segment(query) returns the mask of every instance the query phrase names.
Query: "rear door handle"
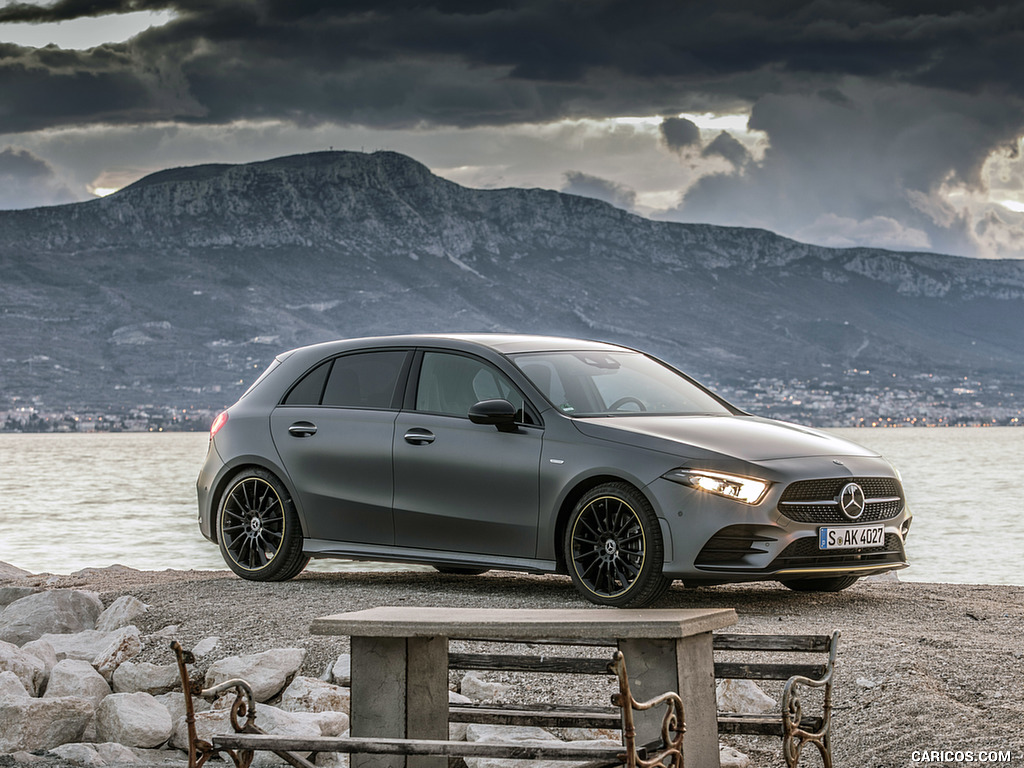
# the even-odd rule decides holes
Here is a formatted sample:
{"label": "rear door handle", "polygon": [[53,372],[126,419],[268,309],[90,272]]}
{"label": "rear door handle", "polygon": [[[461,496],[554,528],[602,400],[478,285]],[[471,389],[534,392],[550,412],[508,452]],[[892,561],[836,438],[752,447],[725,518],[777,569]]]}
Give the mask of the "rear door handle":
{"label": "rear door handle", "polygon": [[428,430],[420,428],[411,428],[405,433],[404,437],[405,441],[413,445],[426,445],[432,443],[435,439],[435,435]]}
{"label": "rear door handle", "polygon": [[302,438],[314,435],[317,431],[316,425],[310,422],[301,421],[295,423],[288,427],[288,431],[292,436]]}

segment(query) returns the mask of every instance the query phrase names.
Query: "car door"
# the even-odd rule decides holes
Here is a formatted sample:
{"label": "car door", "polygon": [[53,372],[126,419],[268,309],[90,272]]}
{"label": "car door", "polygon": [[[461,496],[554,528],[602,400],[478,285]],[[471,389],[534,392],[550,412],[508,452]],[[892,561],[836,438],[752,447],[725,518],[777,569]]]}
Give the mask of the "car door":
{"label": "car door", "polygon": [[299,499],[308,537],[315,539],[388,545],[394,544],[392,445],[409,350],[384,350],[344,355],[321,363],[295,384],[271,416],[271,433]]}
{"label": "car door", "polygon": [[[437,351],[424,351],[420,365],[413,410],[405,410],[397,418],[394,439],[394,511],[396,544],[407,547],[530,558],[536,555],[538,512],[538,477],[543,435],[537,416],[507,376],[490,363],[469,355]],[[510,400],[522,413],[516,432],[501,432],[493,426],[473,424],[468,417],[469,408],[478,401],[497,398]]]}

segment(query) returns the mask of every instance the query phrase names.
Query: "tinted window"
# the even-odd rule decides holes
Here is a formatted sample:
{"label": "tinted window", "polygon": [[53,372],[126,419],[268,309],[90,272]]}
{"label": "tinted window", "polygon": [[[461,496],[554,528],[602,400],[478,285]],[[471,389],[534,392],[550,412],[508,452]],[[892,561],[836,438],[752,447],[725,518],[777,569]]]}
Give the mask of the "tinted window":
{"label": "tinted window", "polygon": [[533,423],[532,419],[524,415],[524,398],[506,376],[491,365],[476,359],[460,355],[432,352],[425,352],[423,358],[417,392],[416,410],[466,417],[471,406],[480,401],[491,399],[505,399],[512,403],[519,413],[517,420],[523,423]]}
{"label": "tinted window", "polygon": [[334,360],[323,396],[322,405],[361,408],[391,408],[407,352],[402,350],[347,355]]}
{"label": "tinted window", "polygon": [[318,405],[322,395],[325,381],[331,365],[331,360],[321,364],[312,370],[293,387],[284,400],[285,405]]}

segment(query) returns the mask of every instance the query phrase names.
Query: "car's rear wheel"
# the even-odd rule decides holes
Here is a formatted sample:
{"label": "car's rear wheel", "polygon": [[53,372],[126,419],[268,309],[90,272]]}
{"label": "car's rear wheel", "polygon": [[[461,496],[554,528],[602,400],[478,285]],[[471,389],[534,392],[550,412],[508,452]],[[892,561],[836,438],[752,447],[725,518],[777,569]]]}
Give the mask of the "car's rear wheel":
{"label": "car's rear wheel", "polygon": [[221,553],[231,570],[246,579],[260,581],[283,581],[295,577],[306,567],[310,558],[302,553],[302,537],[297,515],[290,497],[283,485],[272,473],[254,467],[234,477],[221,498],[218,515],[218,537]]}
{"label": "car's rear wheel", "polygon": [[664,550],[659,523],[651,505],[639,491],[626,483],[607,483],[590,490],[577,503],[567,525],[563,551],[567,568],[577,590],[593,603],[621,607],[643,607],[658,598],[672,583],[662,575]]}
{"label": "car's rear wheel", "polygon": [[846,589],[858,581],[859,576],[838,576],[829,577],[782,581],[783,585],[794,591],[807,592],[837,592]]}

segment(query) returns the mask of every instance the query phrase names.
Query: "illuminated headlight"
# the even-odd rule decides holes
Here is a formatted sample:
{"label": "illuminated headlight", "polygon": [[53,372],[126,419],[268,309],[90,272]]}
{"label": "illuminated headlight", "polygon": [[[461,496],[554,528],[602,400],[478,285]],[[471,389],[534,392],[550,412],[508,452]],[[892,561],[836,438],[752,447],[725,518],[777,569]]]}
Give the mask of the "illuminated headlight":
{"label": "illuminated headlight", "polygon": [[757,504],[763,497],[770,484],[761,480],[715,472],[678,469],[664,475],[665,478],[692,488],[750,504]]}

